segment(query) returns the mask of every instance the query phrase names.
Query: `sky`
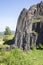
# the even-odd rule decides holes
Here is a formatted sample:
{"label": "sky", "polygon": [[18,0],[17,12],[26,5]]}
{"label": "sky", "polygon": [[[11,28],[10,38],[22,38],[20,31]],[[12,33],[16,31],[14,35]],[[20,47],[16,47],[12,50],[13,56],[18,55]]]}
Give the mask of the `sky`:
{"label": "sky", "polygon": [[5,31],[6,26],[9,26],[11,30],[15,31],[16,30],[17,22],[19,15],[23,8],[25,8],[29,9],[30,7],[31,6],[40,2],[41,1],[43,1],[43,0],[0,0],[0,32],[3,31]]}

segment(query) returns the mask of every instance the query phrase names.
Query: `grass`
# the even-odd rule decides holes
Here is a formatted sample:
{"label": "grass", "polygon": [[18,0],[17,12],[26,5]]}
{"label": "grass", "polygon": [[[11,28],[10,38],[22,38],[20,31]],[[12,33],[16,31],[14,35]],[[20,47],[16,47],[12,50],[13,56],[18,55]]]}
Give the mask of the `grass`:
{"label": "grass", "polygon": [[37,19],[33,21],[33,23],[37,23],[41,21],[40,19]]}
{"label": "grass", "polygon": [[14,49],[8,52],[6,51],[1,50],[3,51],[0,51],[0,65],[43,65],[43,50],[31,50],[27,52],[25,52],[19,49]]}
{"label": "grass", "polygon": [[[28,52],[25,52],[17,48],[15,49],[14,49],[10,51],[0,50],[0,65],[43,65],[43,50],[35,50],[37,49],[26,51]],[[4,48],[9,47],[9,45],[0,45],[0,48]],[[7,40],[14,38],[12,37],[14,36],[9,36],[8,35]],[[37,33],[33,31],[32,33],[37,34]],[[39,45],[40,48],[42,48],[42,45]],[[10,39],[8,39],[8,38],[9,38]]]}
{"label": "grass", "polygon": [[3,49],[7,47],[9,47],[9,45],[5,44],[7,45],[0,44],[0,48],[4,48]]}

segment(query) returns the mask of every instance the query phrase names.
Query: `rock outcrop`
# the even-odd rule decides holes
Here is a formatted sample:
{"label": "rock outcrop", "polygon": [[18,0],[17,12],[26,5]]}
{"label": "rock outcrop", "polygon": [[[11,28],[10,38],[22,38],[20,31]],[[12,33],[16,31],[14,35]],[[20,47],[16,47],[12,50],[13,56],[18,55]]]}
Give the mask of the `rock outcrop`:
{"label": "rock outcrop", "polygon": [[28,50],[33,46],[37,47],[36,46],[40,44],[38,43],[43,43],[43,2],[40,3],[36,5],[33,5],[33,6],[28,9],[30,10],[28,10],[24,8],[21,12],[19,16],[16,29],[15,36],[15,40],[14,45],[19,48],[24,50]]}

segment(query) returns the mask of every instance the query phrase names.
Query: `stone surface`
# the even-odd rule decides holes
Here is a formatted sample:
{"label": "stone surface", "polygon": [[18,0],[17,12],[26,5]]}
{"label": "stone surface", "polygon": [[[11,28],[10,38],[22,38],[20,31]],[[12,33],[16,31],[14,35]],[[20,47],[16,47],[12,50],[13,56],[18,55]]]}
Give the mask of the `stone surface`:
{"label": "stone surface", "polygon": [[[43,2],[40,3],[36,5],[31,6],[29,9],[30,10],[28,10],[24,8],[21,12],[18,19],[16,30],[15,35],[15,40],[14,38],[15,42],[14,40],[14,45],[19,48],[24,50],[28,50],[33,46],[37,47],[36,46],[40,43],[43,43],[43,33],[42,35],[43,31]],[[37,21],[33,23],[34,20],[35,20]],[[40,22],[38,22],[39,20],[40,18]]]}

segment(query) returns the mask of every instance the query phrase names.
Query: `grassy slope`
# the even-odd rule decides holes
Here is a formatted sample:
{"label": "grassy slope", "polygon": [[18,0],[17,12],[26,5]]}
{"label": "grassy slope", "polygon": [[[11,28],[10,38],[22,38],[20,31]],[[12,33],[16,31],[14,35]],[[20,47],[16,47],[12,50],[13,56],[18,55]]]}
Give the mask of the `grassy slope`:
{"label": "grassy slope", "polygon": [[1,51],[0,52],[0,65],[43,65],[43,50],[34,50],[27,52],[23,52],[23,51],[19,49],[15,49],[13,50],[12,50],[8,52],[4,51],[5,52]]}

